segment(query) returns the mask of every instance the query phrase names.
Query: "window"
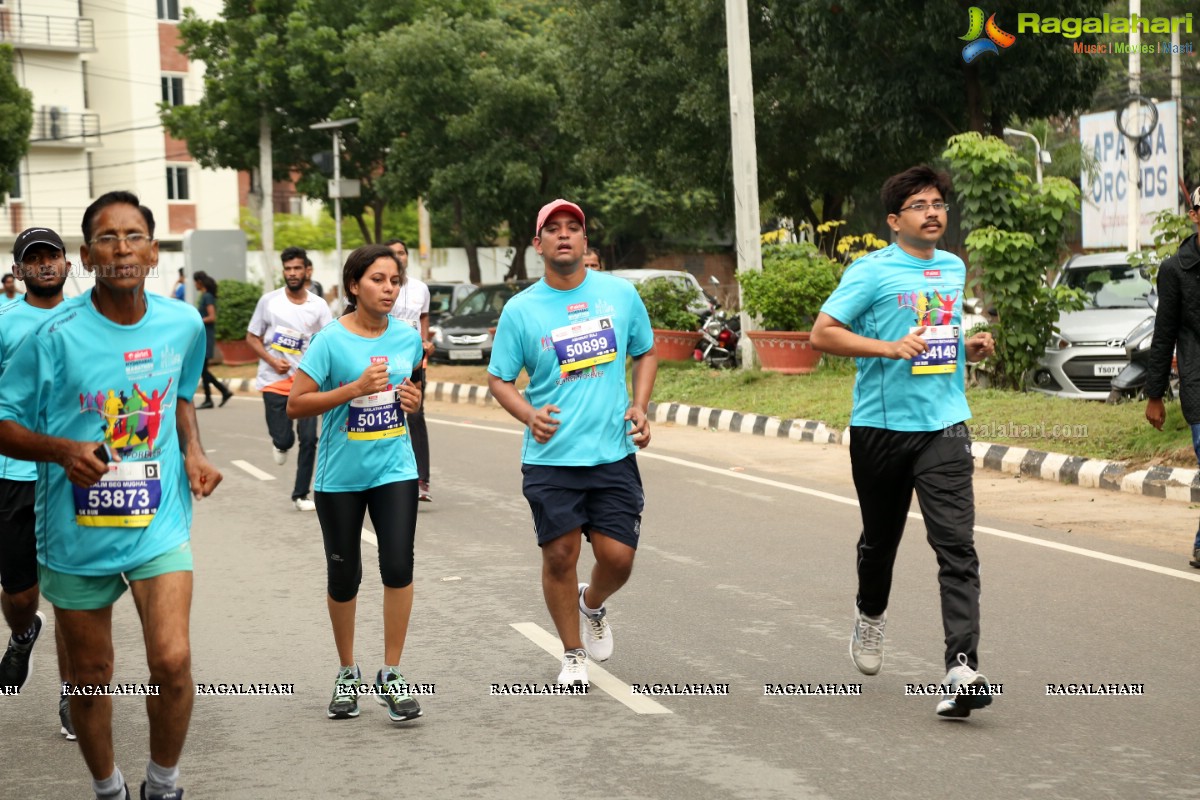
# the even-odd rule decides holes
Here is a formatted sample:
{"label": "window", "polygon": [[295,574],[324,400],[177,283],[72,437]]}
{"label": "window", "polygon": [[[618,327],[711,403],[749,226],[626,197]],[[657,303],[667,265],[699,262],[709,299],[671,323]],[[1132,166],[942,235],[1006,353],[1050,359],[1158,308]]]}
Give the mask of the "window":
{"label": "window", "polygon": [[157,19],[167,21],[178,21],[181,19],[179,5],[179,0],[157,0]]}
{"label": "window", "polygon": [[[12,184],[8,196],[10,200],[22,200],[22,185],[20,169],[20,164],[11,173]],[[0,5],[3,5],[3,0],[0,0]]]}
{"label": "window", "polygon": [[179,76],[169,76],[165,75],[161,77],[162,99],[163,103],[173,106],[183,105],[184,101],[183,78]]}
{"label": "window", "polygon": [[166,170],[167,186],[167,199],[174,201],[185,201],[190,199],[188,180],[188,167],[169,166]]}

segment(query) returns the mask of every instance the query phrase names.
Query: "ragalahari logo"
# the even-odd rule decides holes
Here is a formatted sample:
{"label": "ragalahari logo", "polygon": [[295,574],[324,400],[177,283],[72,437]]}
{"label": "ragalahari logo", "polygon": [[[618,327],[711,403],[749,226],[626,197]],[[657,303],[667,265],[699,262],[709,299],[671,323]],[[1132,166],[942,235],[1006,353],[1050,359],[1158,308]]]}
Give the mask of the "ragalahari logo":
{"label": "ragalahari logo", "polygon": [[[984,13],[981,8],[972,6],[969,10],[969,30],[959,39],[970,42],[963,48],[962,55],[965,63],[969,63],[986,53],[999,54],[1000,50],[1009,48],[1016,40],[1015,36],[1000,29],[993,14],[984,21]],[[979,37],[986,33],[986,38]]]}

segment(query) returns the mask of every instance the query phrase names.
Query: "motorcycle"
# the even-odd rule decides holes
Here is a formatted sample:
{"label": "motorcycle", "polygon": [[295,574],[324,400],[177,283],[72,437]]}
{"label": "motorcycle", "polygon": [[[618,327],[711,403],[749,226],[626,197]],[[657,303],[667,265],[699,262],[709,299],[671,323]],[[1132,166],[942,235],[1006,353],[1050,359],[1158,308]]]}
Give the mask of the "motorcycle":
{"label": "motorcycle", "polygon": [[[1151,346],[1155,327],[1155,317],[1151,316],[1139,323],[1127,336],[1124,341],[1124,346],[1129,362],[1112,381],[1110,394],[1106,402],[1119,403],[1125,400],[1136,400],[1145,399],[1144,391],[1147,380]],[[1178,373],[1174,358],[1166,395],[1169,399],[1178,388]],[[1151,294],[1147,301],[1151,309],[1157,310],[1158,299],[1156,294]]]}
{"label": "motorcycle", "polygon": [[700,325],[701,340],[693,354],[694,359],[704,363],[713,369],[736,368],[739,364],[737,347],[740,336],[740,315],[728,313],[718,305]]}

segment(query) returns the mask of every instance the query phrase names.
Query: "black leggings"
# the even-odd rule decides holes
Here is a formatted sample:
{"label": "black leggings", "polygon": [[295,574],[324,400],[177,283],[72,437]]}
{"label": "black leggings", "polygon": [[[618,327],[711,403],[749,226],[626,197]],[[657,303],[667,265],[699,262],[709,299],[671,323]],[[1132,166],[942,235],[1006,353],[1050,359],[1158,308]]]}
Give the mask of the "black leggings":
{"label": "black leggings", "polygon": [[356,597],[362,577],[361,548],[362,526],[365,514],[369,510],[378,543],[379,565],[383,585],[388,588],[405,588],[413,581],[414,548],[418,495],[417,480],[406,480],[387,484],[364,490],[347,492],[315,492],[314,497],[317,513],[322,529],[327,565],[328,594],[336,602],[348,602]]}
{"label": "black leggings", "polygon": [[203,389],[205,394],[206,400],[211,401],[212,396],[210,387],[216,387],[223,397],[227,394],[228,390],[211,372],[207,362],[202,372]]}

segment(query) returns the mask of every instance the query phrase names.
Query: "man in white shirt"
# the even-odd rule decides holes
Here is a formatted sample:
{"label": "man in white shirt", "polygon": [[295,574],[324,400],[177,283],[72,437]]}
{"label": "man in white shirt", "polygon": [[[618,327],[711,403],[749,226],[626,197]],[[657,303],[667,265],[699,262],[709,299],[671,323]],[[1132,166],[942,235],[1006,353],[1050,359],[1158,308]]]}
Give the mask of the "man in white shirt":
{"label": "man in white shirt", "polygon": [[260,358],[256,384],[263,395],[267,425],[274,447],[274,461],[281,466],[286,463],[288,452],[299,437],[299,452],[292,501],[298,511],[314,511],[316,506],[308,496],[312,480],[318,438],[317,419],[313,417],[292,422],[287,416],[286,407],[296,369],[313,335],[332,321],[329,305],[305,289],[307,255],[303,249],[295,246],[284,249],[281,256],[285,286],[265,294],[259,300],[248,327],[246,341]]}
{"label": "man in white shirt", "polygon": [[[400,239],[391,239],[384,243],[397,255],[402,267],[402,286],[391,313],[395,317],[411,325],[420,333],[427,358],[433,349],[429,334],[430,293],[427,285],[408,271],[408,253],[406,244]],[[424,416],[424,397],[426,385],[426,361],[422,361],[421,367],[413,372],[412,381],[420,387],[422,395],[421,405],[416,412],[407,415],[409,433],[411,437],[418,470],[419,501],[430,502],[430,460],[427,428]]]}

